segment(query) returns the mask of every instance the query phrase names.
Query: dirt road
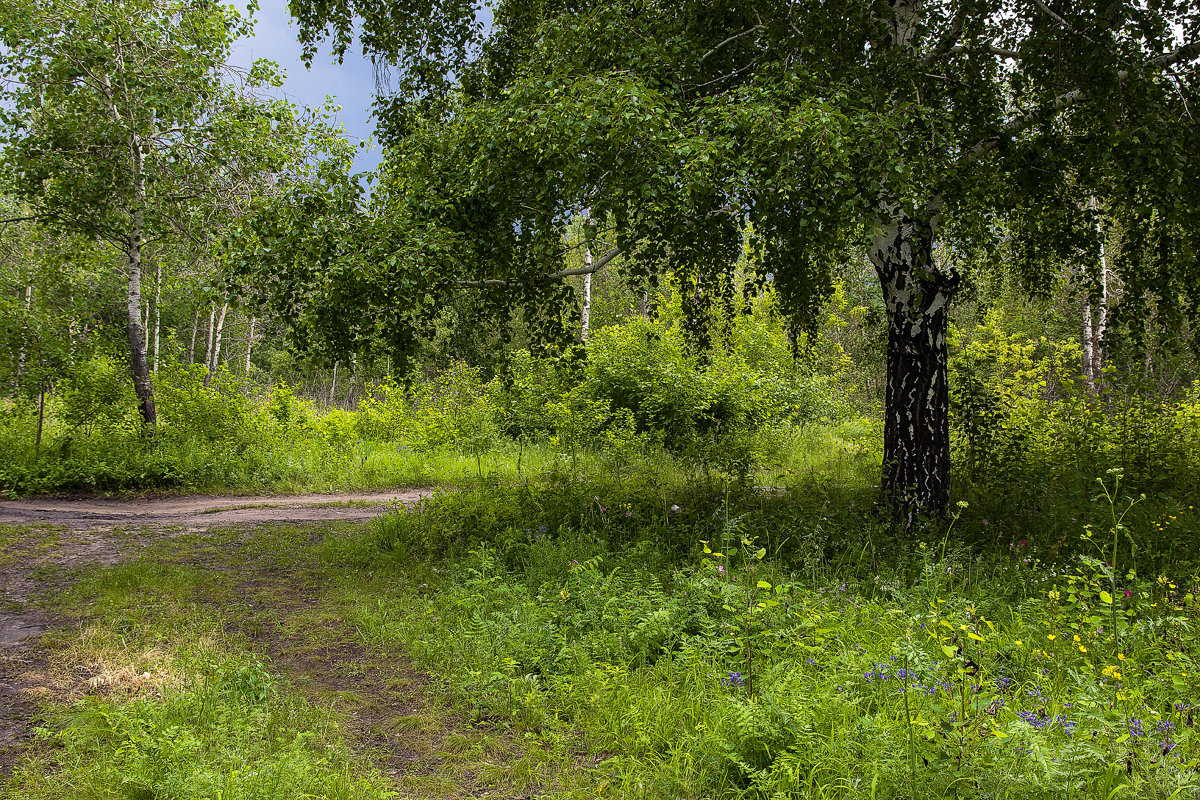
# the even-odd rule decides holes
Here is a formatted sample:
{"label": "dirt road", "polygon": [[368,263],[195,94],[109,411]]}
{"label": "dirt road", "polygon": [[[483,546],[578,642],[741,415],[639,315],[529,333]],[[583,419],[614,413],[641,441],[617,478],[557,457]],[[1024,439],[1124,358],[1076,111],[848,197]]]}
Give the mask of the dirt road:
{"label": "dirt road", "polygon": [[279,523],[307,524],[328,521],[363,521],[393,509],[411,505],[432,493],[427,489],[404,489],[386,492],[284,496],[187,496],[123,500],[87,498],[73,499],[35,499],[0,502],[0,525],[39,529],[0,537],[4,545],[0,558],[0,785],[29,738],[37,685],[35,676],[45,657],[35,645],[38,636],[60,623],[37,609],[36,596],[65,589],[69,569],[93,564],[110,565],[135,556],[147,543],[161,537],[205,532],[211,529]]}
{"label": "dirt road", "polygon": [[76,532],[105,531],[115,529],[181,529],[187,531],[203,531],[218,527],[275,523],[302,523],[324,521],[355,521],[376,517],[392,506],[409,505],[430,494],[429,489],[400,489],[386,492],[278,496],[182,496],[123,500],[86,498],[76,499],[34,499],[0,502],[0,524],[23,526],[58,526]]}

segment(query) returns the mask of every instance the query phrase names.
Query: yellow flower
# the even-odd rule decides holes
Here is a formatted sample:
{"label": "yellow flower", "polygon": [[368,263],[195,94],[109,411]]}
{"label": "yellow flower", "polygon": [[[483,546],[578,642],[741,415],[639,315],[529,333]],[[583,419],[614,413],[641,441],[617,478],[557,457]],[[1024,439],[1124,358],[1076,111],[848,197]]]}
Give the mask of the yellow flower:
{"label": "yellow flower", "polygon": [[1056,635],[1052,634],[1048,634],[1046,638],[1051,641],[1055,640],[1056,639]]}
{"label": "yellow flower", "polygon": [[1023,641],[1021,640],[1016,640],[1015,643],[1018,646],[1023,646]]}
{"label": "yellow flower", "polygon": [[1121,653],[1118,653],[1118,659],[1121,660],[1125,660],[1125,655]]}
{"label": "yellow flower", "polygon": [[1079,636],[1078,635],[1074,635],[1073,637],[1073,641],[1076,642],[1080,642],[1081,640]]}
{"label": "yellow flower", "polygon": [[1087,651],[1086,647],[1082,645],[1079,645],[1079,651],[1082,653],[1086,653]]}

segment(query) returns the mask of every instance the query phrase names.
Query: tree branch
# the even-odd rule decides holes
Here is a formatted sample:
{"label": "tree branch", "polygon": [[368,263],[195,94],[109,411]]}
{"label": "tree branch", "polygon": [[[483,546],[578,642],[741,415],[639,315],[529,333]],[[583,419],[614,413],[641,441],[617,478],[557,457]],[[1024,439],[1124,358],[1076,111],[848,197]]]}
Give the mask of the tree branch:
{"label": "tree branch", "polygon": [[[976,160],[999,146],[1005,138],[1012,137],[1034,125],[1037,121],[1062,110],[1075,105],[1087,98],[1087,93],[1082,89],[1076,89],[1059,96],[1042,108],[1027,113],[1004,124],[996,134],[980,141],[972,149],[972,160]],[[1181,46],[1174,51],[1159,56],[1144,63],[1142,68],[1168,68],[1178,63],[1200,55],[1200,39]],[[1120,70],[1117,74],[1118,83],[1122,83],[1128,79],[1132,73],[1128,70]]]}
{"label": "tree branch", "polygon": [[765,29],[763,24],[757,24],[746,30],[730,36],[725,39],[710,50],[701,57],[700,63],[702,63],[727,45],[738,39],[751,34],[759,30]]}
{"label": "tree branch", "polygon": [[960,2],[948,29],[931,51],[921,60],[926,64],[930,64],[955,51],[957,42],[963,30],[966,16],[965,3]]}
{"label": "tree branch", "polygon": [[[594,261],[590,267],[584,267],[561,270],[543,276],[540,280],[554,280],[572,276],[592,274],[598,271],[622,253],[621,248],[615,247]],[[511,288],[528,285],[526,281],[513,281],[501,279],[489,279],[478,281],[459,281],[452,284],[455,288]]]}

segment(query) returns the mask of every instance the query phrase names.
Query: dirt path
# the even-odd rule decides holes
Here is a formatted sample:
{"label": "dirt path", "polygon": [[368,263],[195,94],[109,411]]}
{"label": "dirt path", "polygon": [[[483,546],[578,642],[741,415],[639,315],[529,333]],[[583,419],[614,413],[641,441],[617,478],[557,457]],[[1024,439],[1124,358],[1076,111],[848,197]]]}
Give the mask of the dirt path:
{"label": "dirt path", "polygon": [[34,528],[26,533],[0,535],[0,779],[8,773],[27,741],[34,707],[28,675],[36,674],[45,657],[36,645],[38,637],[56,625],[57,621],[35,608],[34,597],[66,589],[69,570],[90,564],[111,565],[136,556],[146,544],[164,536],[199,533],[213,529],[279,523],[303,524],[328,521],[360,521],[374,518],[389,510],[411,505],[431,493],[426,489],[405,489],[388,492],[247,497],[193,496],[121,500],[99,499],[36,499],[0,502],[0,525]]}
{"label": "dirt path", "polygon": [[409,505],[431,493],[429,489],[398,489],[387,492],[266,496],[193,496],[147,498],[126,500],[85,498],[79,499],[34,499],[0,502],[0,524],[24,526],[55,526],[78,532],[111,530],[115,528],[165,529],[178,528],[187,531],[203,531],[218,527],[275,523],[302,523],[324,521],[352,521],[373,518],[392,506]]}

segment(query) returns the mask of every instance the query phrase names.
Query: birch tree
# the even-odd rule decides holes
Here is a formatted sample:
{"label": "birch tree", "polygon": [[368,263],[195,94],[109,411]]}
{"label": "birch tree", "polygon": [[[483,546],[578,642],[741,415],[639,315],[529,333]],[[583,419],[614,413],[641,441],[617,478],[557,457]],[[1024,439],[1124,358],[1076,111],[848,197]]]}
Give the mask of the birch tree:
{"label": "birch tree", "polygon": [[40,221],[103,241],[121,253],[126,279],[126,316],[131,372],[144,423],[154,425],[156,414],[143,315],[143,267],[147,243],[187,235],[199,239],[192,225],[211,216],[198,210],[226,196],[232,187],[243,187],[290,159],[296,124],[295,110],[287,103],[265,99],[255,91],[280,81],[276,69],[261,61],[245,72],[226,66],[232,42],[250,28],[229,6],[173,0],[32,0],[9,7],[0,17],[0,43],[5,48],[6,164],[15,191],[25,198]]}
{"label": "birch tree", "polygon": [[[624,252],[635,276],[674,272],[699,319],[704,305],[724,300],[747,231],[759,280],[773,282],[796,331],[814,330],[836,262],[867,256],[877,277],[889,327],[881,498],[908,522],[947,507],[950,461],[946,328],[952,303],[973,270],[991,264],[1011,234],[1022,244],[1021,272],[1032,286],[1057,273],[1064,249],[1098,251],[1100,243],[1078,201],[1094,195],[1123,226],[1142,237],[1110,271],[1120,276],[1130,298],[1196,310],[1200,287],[1194,257],[1200,225],[1200,138],[1192,111],[1199,108],[1200,4],[1195,0],[828,0],[540,3],[500,0],[489,31],[474,25],[476,7],[464,0],[415,4],[388,0],[291,1],[310,48],[327,36],[341,53],[360,29],[365,52],[400,76],[401,93],[380,103],[380,134],[391,154],[374,201],[379,214],[325,254],[346,266],[282,284],[320,288],[289,296],[296,320],[332,316],[334,307],[377,318],[381,307],[410,309],[414,325],[439,293],[473,289],[500,306],[576,302],[562,287],[564,229],[586,207],[597,220],[612,220],[614,247],[593,265]],[[577,307],[571,325],[549,321],[549,335],[567,339],[579,328]],[[364,282],[371,291],[344,298]]]}

